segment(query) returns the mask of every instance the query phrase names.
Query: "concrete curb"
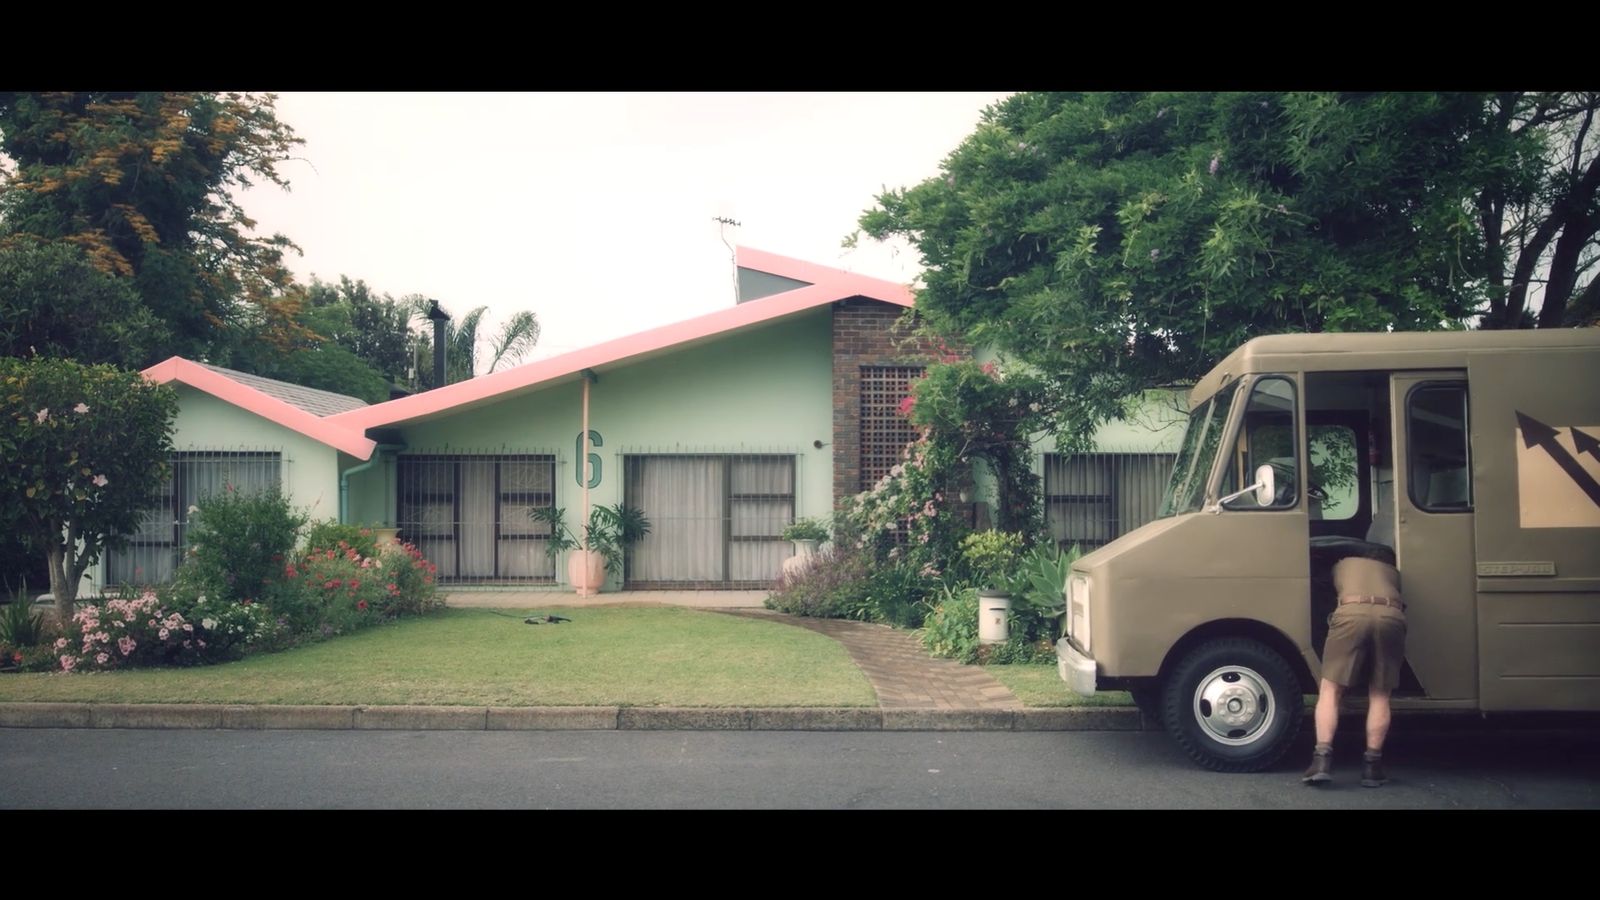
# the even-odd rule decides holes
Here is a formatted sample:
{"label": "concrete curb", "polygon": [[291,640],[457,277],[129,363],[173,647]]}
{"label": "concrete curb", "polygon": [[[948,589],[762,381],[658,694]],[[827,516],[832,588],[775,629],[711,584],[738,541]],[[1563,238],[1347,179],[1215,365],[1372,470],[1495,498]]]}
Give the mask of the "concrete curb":
{"label": "concrete curb", "polygon": [[478,730],[503,731],[589,730],[796,731],[1082,731],[1137,730],[1140,725],[1137,709],[1093,708],[993,710],[892,709],[871,707],[813,708],[541,707],[351,706],[270,706],[266,705],[27,703],[0,703],[0,728],[122,728],[256,730]]}
{"label": "concrete curb", "polygon": [[[1161,725],[1131,707],[1024,708],[1012,710],[961,710],[861,707],[833,708],[526,707],[380,706],[286,706],[219,704],[103,704],[47,702],[0,702],[0,728],[88,728],[254,730],[445,730],[510,731],[608,730],[753,731],[891,731],[1044,732],[1161,730]],[[1397,724],[1404,729],[1422,731],[1474,731],[1487,726],[1478,716],[1396,713]],[[1546,723],[1547,727],[1600,727],[1600,714],[1570,714]],[[1544,721],[1526,713],[1519,720],[1536,727]],[[1341,727],[1359,727],[1359,718],[1346,718]]]}

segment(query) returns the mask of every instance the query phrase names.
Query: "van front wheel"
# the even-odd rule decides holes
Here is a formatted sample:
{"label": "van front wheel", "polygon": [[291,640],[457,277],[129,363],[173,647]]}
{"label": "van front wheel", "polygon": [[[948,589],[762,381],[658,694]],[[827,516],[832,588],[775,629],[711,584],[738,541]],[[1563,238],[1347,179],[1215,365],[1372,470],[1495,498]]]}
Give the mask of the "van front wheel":
{"label": "van front wheel", "polygon": [[1172,671],[1162,691],[1163,721],[1168,731],[1196,762],[1208,769],[1223,772],[1250,772],[1264,770],[1279,761],[1297,736],[1305,713],[1297,676],[1279,653],[1259,641],[1239,637],[1211,640],[1188,652]]}

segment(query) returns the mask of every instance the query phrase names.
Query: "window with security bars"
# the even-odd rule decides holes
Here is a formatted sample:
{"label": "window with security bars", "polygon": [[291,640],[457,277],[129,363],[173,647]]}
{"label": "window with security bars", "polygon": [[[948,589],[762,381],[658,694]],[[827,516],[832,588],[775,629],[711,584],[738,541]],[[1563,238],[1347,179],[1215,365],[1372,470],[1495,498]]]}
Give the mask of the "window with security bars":
{"label": "window with security bars", "polygon": [[128,584],[135,585],[162,584],[170,580],[186,549],[191,512],[201,501],[215,493],[229,490],[248,494],[282,487],[282,455],[276,452],[229,452],[225,453],[179,452],[171,457],[171,471],[155,504],[144,511],[137,530],[127,537],[127,543],[121,548],[108,551],[105,556],[105,580],[108,585]]}
{"label": "window with security bars", "polygon": [[1097,452],[1072,455],[1046,454],[1044,458],[1044,498],[1047,524],[1055,540],[1063,550],[1078,545],[1084,552],[1102,546],[1158,517],[1162,496],[1174,464],[1174,453],[1123,453]]}
{"label": "window with security bars", "polygon": [[903,453],[907,444],[918,437],[918,429],[900,412],[902,402],[912,394],[911,385],[925,374],[925,368],[917,366],[862,366],[860,372],[860,490],[868,490],[893,467],[903,461]]}
{"label": "window with security bars", "polygon": [[625,578],[630,585],[659,585],[725,587],[764,587],[780,576],[782,561],[793,553],[791,544],[781,538],[784,528],[794,520],[796,485],[795,456],[778,454],[731,455],[721,454],[628,454],[624,456],[625,504],[639,508],[651,524],[651,533],[628,549]]}
{"label": "window with security bars", "polygon": [[553,582],[555,568],[546,550],[551,527],[532,519],[530,510],[554,505],[554,455],[516,455],[401,455],[397,472],[397,525],[402,539],[416,544],[425,557],[437,565],[441,582]]}

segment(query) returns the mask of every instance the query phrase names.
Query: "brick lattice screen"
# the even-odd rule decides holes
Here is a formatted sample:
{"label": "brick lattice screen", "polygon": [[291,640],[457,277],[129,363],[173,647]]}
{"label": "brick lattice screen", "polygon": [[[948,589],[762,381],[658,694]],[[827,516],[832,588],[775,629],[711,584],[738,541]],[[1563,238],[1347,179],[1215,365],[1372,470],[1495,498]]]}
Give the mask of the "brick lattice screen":
{"label": "brick lattice screen", "polygon": [[[872,371],[913,372],[919,376],[927,363],[939,357],[929,342],[909,337],[894,327],[906,310],[894,305],[864,298],[853,298],[833,305],[833,493],[835,502],[869,487],[899,460],[905,442],[915,437],[916,431],[897,414],[899,402],[906,395],[904,374],[899,385],[875,386],[868,391],[865,381]],[[877,417],[881,405],[884,418]],[[889,434],[887,428],[902,429]]]}
{"label": "brick lattice screen", "polygon": [[861,366],[860,371],[860,461],[859,490],[868,490],[895,465],[901,462],[905,445],[918,437],[918,430],[898,412],[902,400],[911,395],[911,384],[925,374],[925,366]]}

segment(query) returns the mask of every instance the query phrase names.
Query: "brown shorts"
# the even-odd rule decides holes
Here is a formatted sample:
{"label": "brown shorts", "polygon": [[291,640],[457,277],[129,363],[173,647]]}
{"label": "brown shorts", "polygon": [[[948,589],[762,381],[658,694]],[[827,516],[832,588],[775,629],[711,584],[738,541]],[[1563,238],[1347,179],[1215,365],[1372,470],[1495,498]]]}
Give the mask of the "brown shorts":
{"label": "brown shorts", "polygon": [[1322,677],[1346,688],[1363,684],[1391,693],[1398,685],[1405,654],[1406,619],[1403,612],[1396,608],[1366,604],[1342,604],[1331,614],[1322,663]]}

